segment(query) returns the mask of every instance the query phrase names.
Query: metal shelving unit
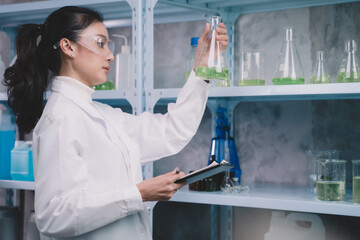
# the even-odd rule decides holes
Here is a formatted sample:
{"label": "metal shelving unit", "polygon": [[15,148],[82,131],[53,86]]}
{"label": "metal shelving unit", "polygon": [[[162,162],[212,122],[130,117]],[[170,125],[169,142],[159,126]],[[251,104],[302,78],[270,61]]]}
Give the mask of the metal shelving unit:
{"label": "metal shelving unit", "polygon": [[[231,0],[103,0],[53,0],[16,4],[2,5],[0,9],[0,30],[6,31],[13,40],[15,33],[14,28],[20,24],[31,22],[40,23],[54,10],[64,5],[75,5],[91,7],[101,12],[106,20],[105,24],[110,27],[132,25],[133,47],[133,76],[135,76],[136,88],[130,91],[103,91],[95,92],[94,99],[114,105],[130,104],[135,110],[135,115],[145,111],[153,111],[155,104],[165,104],[176,99],[180,89],[154,89],[153,67],[154,24],[163,23],[203,20],[211,14],[218,14],[222,16],[225,23],[228,27],[229,41],[228,53],[231,70],[233,74],[235,21],[241,14],[286,9],[351,2],[355,0],[245,0],[241,1]],[[262,208],[353,216],[360,217],[360,205],[353,204],[348,200],[344,202],[321,202],[305,195],[305,190],[297,187],[269,186],[252,188],[248,194],[228,195],[219,192],[211,193],[185,191],[180,191],[173,196],[172,201],[247,207]],[[235,102],[246,101],[310,100],[360,99],[360,83],[344,84],[277,86],[237,87],[225,88],[212,88],[210,92],[210,106],[212,101],[231,101]],[[0,188],[29,189],[34,189],[33,183],[0,180]],[[145,170],[146,176],[152,176],[152,165],[148,165]],[[0,102],[7,100],[6,94],[0,92]]]}

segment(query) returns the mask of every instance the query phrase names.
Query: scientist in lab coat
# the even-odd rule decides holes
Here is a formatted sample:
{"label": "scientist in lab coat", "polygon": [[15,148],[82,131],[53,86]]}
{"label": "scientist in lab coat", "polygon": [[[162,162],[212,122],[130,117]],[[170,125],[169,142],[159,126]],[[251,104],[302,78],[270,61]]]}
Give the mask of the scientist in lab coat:
{"label": "scientist in lab coat", "polygon": [[[114,60],[108,33],[99,14],[89,9],[69,6],[61,8],[50,15],[43,24],[26,24],[19,29],[16,42],[17,58],[15,64],[7,69],[4,75],[5,82],[8,87],[9,105],[13,109],[19,129],[24,132],[33,132],[33,148],[35,187],[35,213],[36,223],[43,239],[113,240],[118,239],[131,240],[152,239],[148,215],[143,202],[148,201],[168,200],[182,185],[173,182],[184,175],[183,171],[179,173],[174,170],[166,174],[142,181],[141,164],[159,159],[179,152],[190,140],[197,130],[206,105],[210,84],[196,77],[193,71],[174,104],[169,104],[167,114],[153,114],[146,112],[138,116],[123,113],[120,109],[92,101],[91,95],[94,91],[90,86],[105,83],[109,69],[109,63]],[[217,30],[219,42],[226,47],[228,43],[225,25],[221,24]],[[208,40],[209,26],[208,23],[199,41],[199,46]],[[47,88],[51,88],[51,95],[43,109],[43,97]],[[51,82],[49,79],[49,72],[56,76]]]}

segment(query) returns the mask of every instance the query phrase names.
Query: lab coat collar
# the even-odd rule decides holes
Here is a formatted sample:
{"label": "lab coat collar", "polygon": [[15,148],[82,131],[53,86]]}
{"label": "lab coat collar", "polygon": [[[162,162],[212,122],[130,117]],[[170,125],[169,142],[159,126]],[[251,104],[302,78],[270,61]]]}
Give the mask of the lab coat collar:
{"label": "lab coat collar", "polygon": [[92,92],[93,94],[95,90],[89,87],[82,83],[78,80],[70,77],[62,76],[56,76],[54,80],[52,86],[52,90],[55,91],[60,92],[65,95],[71,99],[78,98],[80,98],[84,100],[89,103],[93,102],[92,101],[92,96],[91,98]]}

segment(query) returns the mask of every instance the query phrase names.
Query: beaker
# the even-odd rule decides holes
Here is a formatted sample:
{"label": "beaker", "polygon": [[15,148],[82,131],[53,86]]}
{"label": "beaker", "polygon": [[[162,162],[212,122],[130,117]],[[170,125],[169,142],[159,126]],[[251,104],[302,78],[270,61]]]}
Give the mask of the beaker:
{"label": "beaker", "polygon": [[291,27],[284,28],[284,40],[280,52],[276,66],[274,76],[272,80],[273,84],[278,85],[300,84],[304,84],[305,80],[304,81],[304,76],[299,57],[295,43],[294,29]]}
{"label": "beaker", "polygon": [[326,67],[326,64],[324,56],[325,55],[324,51],[317,51],[317,58],[316,65],[313,71],[313,73],[310,79],[310,83],[312,84],[331,83],[331,79]]}
{"label": "beaker", "polygon": [[311,194],[315,194],[316,192],[317,169],[317,166],[316,161],[322,159],[338,159],[339,157],[339,150],[307,150],[306,152],[305,150],[306,156],[306,166],[307,186],[307,192]]}
{"label": "beaker", "polygon": [[346,175],[346,161],[337,159],[318,159],[317,162],[317,172],[316,193],[318,200],[333,201],[340,201],[344,200],[345,196],[346,189],[345,185]]}
{"label": "beaker", "polygon": [[262,51],[242,51],[241,53],[240,66],[240,76],[239,85],[242,86],[254,86],[265,85],[266,81],[265,82],[264,65],[264,57],[265,53]]}
{"label": "beaker", "polygon": [[196,63],[196,67],[195,72],[197,77],[207,80],[217,80],[216,86],[221,87],[230,87],[230,73],[229,69],[228,62],[225,51],[226,47],[220,45],[220,42],[216,38],[217,34],[216,29],[221,21],[221,16],[212,16],[209,21],[210,27],[210,33],[206,41],[200,45],[200,52],[198,62]]}
{"label": "beaker", "polygon": [[355,40],[349,40],[345,41],[345,50],[343,58],[338,72],[337,81],[338,83],[359,82],[360,82],[360,76],[359,59],[357,55],[357,46]]}
{"label": "beaker", "polygon": [[353,182],[353,189],[352,193],[353,197],[353,202],[358,203],[360,203],[360,160],[353,160],[352,163]]}

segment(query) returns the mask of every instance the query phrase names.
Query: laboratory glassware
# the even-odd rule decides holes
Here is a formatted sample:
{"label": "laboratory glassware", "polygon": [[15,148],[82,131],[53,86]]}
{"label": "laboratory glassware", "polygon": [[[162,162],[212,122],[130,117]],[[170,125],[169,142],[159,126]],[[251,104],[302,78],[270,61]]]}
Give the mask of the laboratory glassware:
{"label": "laboratory glassware", "polygon": [[306,153],[306,164],[307,184],[307,192],[311,194],[315,194],[316,192],[317,169],[317,165],[316,161],[320,159],[338,159],[339,157],[339,150],[308,150],[304,153]]}
{"label": "laboratory glassware", "polygon": [[200,49],[199,59],[196,63],[196,67],[195,72],[197,77],[207,80],[216,80],[216,86],[221,87],[230,87],[230,74],[227,57],[225,51],[226,47],[220,45],[220,42],[216,38],[217,34],[216,29],[221,22],[221,16],[211,16],[209,22],[210,20],[210,33],[208,37],[205,42],[199,45]]}
{"label": "laboratory glassware", "polygon": [[360,203],[360,160],[352,160],[352,164],[353,182],[352,194],[353,198],[353,202],[358,203]]}
{"label": "laboratory glassware", "polygon": [[191,50],[187,57],[186,56],[185,65],[185,69],[186,71],[185,76],[185,80],[186,82],[191,72],[195,65],[196,54],[196,50],[198,45],[198,41],[199,37],[192,37],[191,40]]}
{"label": "laboratory glassware", "polygon": [[241,53],[240,64],[240,76],[239,85],[242,86],[252,86],[265,85],[266,83],[265,78],[264,67],[264,63],[265,53],[262,51],[242,51]]}
{"label": "laboratory glassware", "polygon": [[0,179],[5,179],[10,180],[11,178],[10,172],[11,160],[11,150],[13,149],[15,141],[15,124],[13,116],[11,112],[5,105],[1,104],[0,105]]}
{"label": "laboratory glassware", "polygon": [[294,29],[291,27],[284,28],[284,34],[285,32],[284,38],[277,62],[275,70],[274,78],[272,80],[273,84],[278,85],[302,84],[305,82],[304,76],[298,52],[296,47]]}
{"label": "laboratory glassware", "polygon": [[326,66],[325,55],[324,51],[317,51],[317,58],[316,65],[313,71],[313,73],[310,79],[310,83],[312,84],[331,83],[331,79]]}
{"label": "laboratory glassware", "polygon": [[356,40],[349,40],[345,41],[345,50],[341,64],[338,72],[337,79],[337,83],[359,82],[360,82],[360,73],[359,62],[359,58],[357,54],[357,45],[355,41]]}
{"label": "laboratory glassware", "polygon": [[346,177],[346,161],[337,159],[318,159],[317,162],[317,172],[316,193],[318,200],[333,201],[340,201],[344,200],[345,196],[346,189],[345,185]]}
{"label": "laboratory glassware", "polygon": [[241,181],[241,176],[242,172],[239,165],[239,161],[237,153],[236,145],[235,141],[233,137],[229,136],[230,128],[226,115],[227,109],[225,108],[219,107],[217,110],[216,135],[217,136],[211,139],[211,144],[208,164],[215,160],[216,162],[221,163],[225,159],[229,163],[235,167],[230,170],[230,177],[234,179],[238,185]]}

